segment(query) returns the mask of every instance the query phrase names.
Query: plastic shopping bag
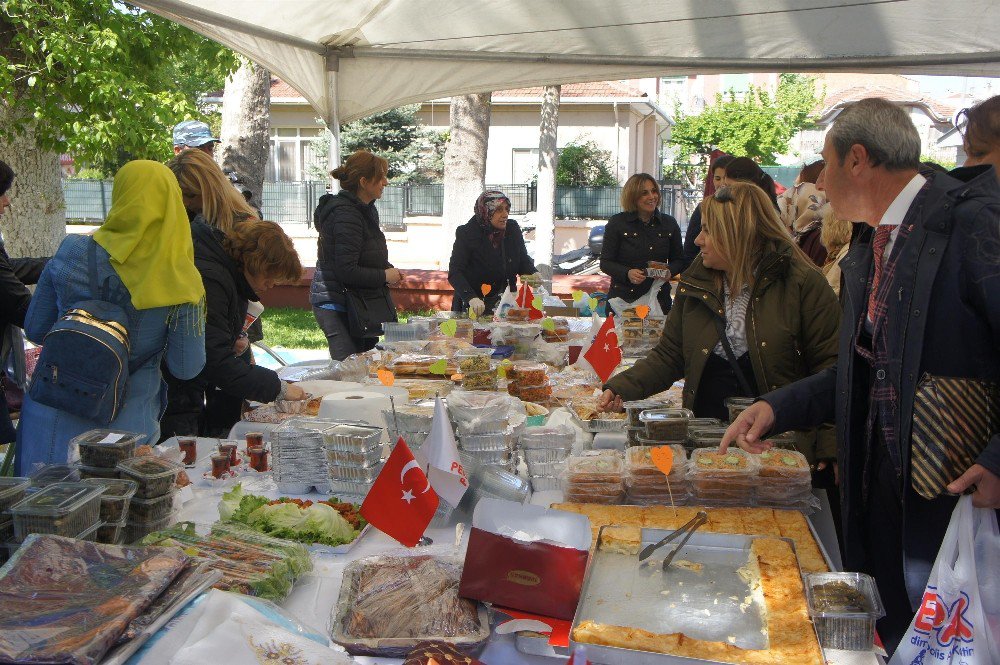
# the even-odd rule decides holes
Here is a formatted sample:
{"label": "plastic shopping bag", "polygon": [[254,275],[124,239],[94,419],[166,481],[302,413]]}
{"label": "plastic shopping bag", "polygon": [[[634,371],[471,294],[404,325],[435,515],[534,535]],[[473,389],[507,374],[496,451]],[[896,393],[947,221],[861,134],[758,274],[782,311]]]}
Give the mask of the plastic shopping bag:
{"label": "plastic shopping bag", "polygon": [[617,313],[621,313],[628,309],[643,305],[649,306],[649,310],[648,314],[659,316],[664,313],[658,299],[658,294],[667,281],[662,279],[655,279],[652,284],[649,292],[632,302],[627,302],[620,298],[613,298],[608,301],[609,306]]}
{"label": "plastic shopping bag", "polygon": [[919,665],[935,663],[971,665],[995,665],[1000,662],[1000,536],[995,510],[972,507],[972,496],[963,496],[957,504],[933,567],[920,605],[910,627],[890,661],[890,665]]}

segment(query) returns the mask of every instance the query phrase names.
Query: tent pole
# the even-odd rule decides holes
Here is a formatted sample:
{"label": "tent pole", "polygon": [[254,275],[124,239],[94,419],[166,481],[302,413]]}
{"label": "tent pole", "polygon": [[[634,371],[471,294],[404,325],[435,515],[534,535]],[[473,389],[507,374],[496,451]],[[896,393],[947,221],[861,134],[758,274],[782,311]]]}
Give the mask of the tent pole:
{"label": "tent pole", "polygon": [[[326,57],[326,100],[327,112],[325,120],[330,138],[330,146],[327,163],[328,169],[328,174],[340,165],[340,140],[338,102],[338,82],[339,56],[334,53],[328,53]],[[330,185],[330,191],[335,194],[340,191],[339,181],[329,175]]]}

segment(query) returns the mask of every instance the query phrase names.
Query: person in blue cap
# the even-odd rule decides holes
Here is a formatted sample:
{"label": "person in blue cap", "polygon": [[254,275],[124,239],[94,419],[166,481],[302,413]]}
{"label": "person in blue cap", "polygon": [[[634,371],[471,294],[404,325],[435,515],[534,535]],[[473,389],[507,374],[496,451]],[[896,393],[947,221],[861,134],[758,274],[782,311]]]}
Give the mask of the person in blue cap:
{"label": "person in blue cap", "polygon": [[213,136],[209,125],[203,122],[194,120],[185,120],[174,126],[173,133],[174,155],[178,154],[187,149],[198,149],[212,156],[215,144],[220,142],[220,139]]}

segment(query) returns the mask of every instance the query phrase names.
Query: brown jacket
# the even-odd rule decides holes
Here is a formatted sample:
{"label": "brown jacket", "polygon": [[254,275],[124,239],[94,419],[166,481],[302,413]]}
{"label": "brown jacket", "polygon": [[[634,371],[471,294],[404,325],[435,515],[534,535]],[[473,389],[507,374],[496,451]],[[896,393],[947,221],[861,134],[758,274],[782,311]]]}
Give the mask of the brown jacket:
{"label": "brown jacket", "polygon": [[[762,392],[768,392],[836,364],[840,308],[836,297],[821,273],[809,264],[792,260],[791,248],[765,256],[760,265],[747,314],[747,342],[756,382]],[[694,404],[705,363],[719,340],[714,319],[724,314],[722,294],[715,281],[716,271],[705,267],[700,254],[681,277],[675,302],[658,345],[632,368],[612,378],[605,386],[626,400],[640,399],[666,389],[676,380],[684,378],[683,405],[688,409]],[[811,461],[836,458],[836,444],[832,428],[824,427],[817,431],[800,433],[798,448]]]}

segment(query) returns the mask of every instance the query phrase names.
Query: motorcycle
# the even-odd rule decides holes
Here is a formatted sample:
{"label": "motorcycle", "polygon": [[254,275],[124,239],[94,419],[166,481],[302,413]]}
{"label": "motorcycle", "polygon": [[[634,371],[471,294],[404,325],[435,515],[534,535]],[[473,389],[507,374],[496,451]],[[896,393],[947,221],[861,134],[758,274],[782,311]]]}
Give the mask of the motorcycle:
{"label": "motorcycle", "polygon": [[553,274],[559,274],[591,275],[600,273],[600,257],[603,244],[605,225],[599,225],[592,228],[589,233],[587,246],[562,254],[553,256]]}

